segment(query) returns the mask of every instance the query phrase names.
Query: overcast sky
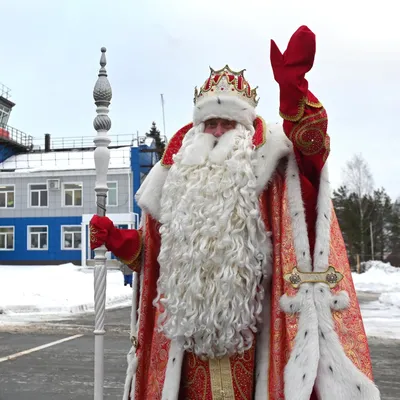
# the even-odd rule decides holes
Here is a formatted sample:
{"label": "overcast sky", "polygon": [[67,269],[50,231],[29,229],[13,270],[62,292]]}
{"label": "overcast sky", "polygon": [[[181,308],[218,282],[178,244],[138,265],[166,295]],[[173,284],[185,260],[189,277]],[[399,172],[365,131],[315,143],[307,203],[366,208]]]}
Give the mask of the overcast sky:
{"label": "overcast sky", "polygon": [[398,18],[398,0],[325,0],[318,2],[303,2],[296,0],[201,0],[68,0],[0,0],[1,26],[2,37],[0,47],[0,82],[12,88],[12,99],[16,104],[9,120],[9,124],[41,140],[46,131],[55,137],[88,136],[95,135],[92,124],[95,113],[92,91],[97,75],[101,46],[107,47],[107,68],[114,93],[110,113],[113,126],[110,134],[146,133],[154,120],[162,131],[161,92],[165,98],[166,128],[168,137],[191,120],[194,86],[200,86],[209,75],[209,65],[216,69],[228,64],[235,70],[246,68],[246,76],[252,86],[259,86],[260,101],[257,112],[269,122],[281,121],[278,112],[278,88],[273,78],[269,60],[269,44],[272,37],[283,51],[291,34],[301,25],[306,23],[317,35],[317,54],[313,70],[308,75],[310,88],[328,110],[331,141],[330,172],[333,186],[337,187],[342,182],[342,168],[354,153],[361,153],[368,162],[377,187],[383,186],[393,198],[400,195],[400,131],[397,115],[400,111],[400,32]]}

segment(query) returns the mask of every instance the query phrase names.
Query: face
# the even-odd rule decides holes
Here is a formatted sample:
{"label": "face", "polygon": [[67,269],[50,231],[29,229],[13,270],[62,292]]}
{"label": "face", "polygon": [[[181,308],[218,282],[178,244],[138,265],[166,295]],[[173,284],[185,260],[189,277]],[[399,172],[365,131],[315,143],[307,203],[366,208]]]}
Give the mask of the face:
{"label": "face", "polygon": [[227,120],[227,119],[218,118],[214,118],[206,121],[205,122],[205,128],[204,132],[207,133],[211,134],[215,137],[218,138],[228,131],[235,129],[236,125],[236,121]]}

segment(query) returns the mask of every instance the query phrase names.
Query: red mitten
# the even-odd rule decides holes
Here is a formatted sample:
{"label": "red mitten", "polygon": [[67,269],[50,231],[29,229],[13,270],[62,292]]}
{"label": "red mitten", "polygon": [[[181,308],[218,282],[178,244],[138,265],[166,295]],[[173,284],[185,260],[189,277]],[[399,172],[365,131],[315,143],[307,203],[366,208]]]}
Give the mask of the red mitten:
{"label": "red mitten", "polygon": [[116,228],[111,220],[107,217],[101,217],[94,215],[90,222],[90,242],[92,250],[104,244],[109,251],[110,251],[124,263],[130,267],[131,269],[138,270],[137,261],[142,248],[142,234],[140,230],[132,229],[122,229]]}
{"label": "red mitten", "polygon": [[292,36],[284,53],[282,54],[275,42],[271,40],[270,58],[273,71],[274,77],[280,87],[280,110],[281,116],[285,119],[296,121],[300,119],[304,111],[304,105],[308,99],[310,105],[319,101],[308,91],[308,83],[305,78],[305,74],[310,71],[313,65],[316,51],[316,44],[315,35],[307,26],[301,26]]}
{"label": "red mitten", "polygon": [[90,221],[90,246],[92,250],[101,246],[102,245],[107,243],[110,234],[115,228],[113,223],[107,216],[101,217],[95,214]]}

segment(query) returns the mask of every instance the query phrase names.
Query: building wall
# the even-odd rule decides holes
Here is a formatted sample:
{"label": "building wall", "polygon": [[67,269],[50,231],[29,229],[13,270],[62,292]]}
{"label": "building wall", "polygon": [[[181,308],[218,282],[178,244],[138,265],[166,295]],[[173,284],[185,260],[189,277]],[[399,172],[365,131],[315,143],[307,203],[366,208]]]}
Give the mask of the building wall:
{"label": "building wall", "polygon": [[[81,226],[82,217],[78,216],[76,217],[46,217],[14,218],[1,218],[0,222],[0,226],[14,226],[14,250],[6,250],[0,251],[0,264],[12,264],[21,265],[26,264],[30,265],[35,264],[59,264],[65,262],[72,262],[78,264],[81,262],[81,250],[62,250],[62,226]],[[28,233],[28,226],[47,226],[48,232],[47,241],[48,247],[46,250],[38,249],[29,250]]]}
{"label": "building wall", "polygon": [[[71,171],[69,174],[61,175],[52,174],[53,176],[32,173],[28,175],[22,176],[17,173],[13,173],[14,177],[6,177],[2,174],[1,185],[14,185],[15,189],[14,194],[15,201],[14,208],[0,208],[1,217],[0,222],[2,218],[23,218],[56,217],[66,217],[79,216],[96,212],[95,197],[95,187],[96,175],[91,171],[86,171],[83,175],[81,171]],[[109,173],[107,182],[117,182],[117,206],[109,206],[109,211],[113,213],[123,213],[132,211],[132,184],[131,173],[128,169],[124,172],[114,173]],[[47,179],[60,179],[60,189],[56,190],[48,190],[48,207],[30,207],[29,202],[29,185],[34,184],[46,184]],[[64,206],[64,196],[63,183],[82,183],[82,206]]]}
{"label": "building wall", "polygon": [[[81,171],[44,172],[36,173],[1,173],[1,186],[15,185],[14,195],[14,208],[0,208],[0,227],[14,227],[14,248],[10,250],[0,250],[0,264],[14,264],[18,265],[29,264],[59,264],[65,262],[81,263],[81,250],[63,249],[62,236],[62,226],[81,226],[82,220],[82,215],[86,214],[90,215],[96,213],[95,196],[95,189],[96,176],[94,170]],[[107,212],[113,214],[131,213],[133,208],[133,185],[132,172],[129,167],[124,170],[109,171],[107,182],[117,182],[117,206],[107,206]],[[48,190],[48,207],[29,207],[29,184],[46,184],[47,179],[60,179],[60,190]],[[82,206],[72,206],[64,207],[63,202],[63,183],[78,183],[82,183]],[[47,249],[30,249],[28,230],[29,226],[47,226]]]}

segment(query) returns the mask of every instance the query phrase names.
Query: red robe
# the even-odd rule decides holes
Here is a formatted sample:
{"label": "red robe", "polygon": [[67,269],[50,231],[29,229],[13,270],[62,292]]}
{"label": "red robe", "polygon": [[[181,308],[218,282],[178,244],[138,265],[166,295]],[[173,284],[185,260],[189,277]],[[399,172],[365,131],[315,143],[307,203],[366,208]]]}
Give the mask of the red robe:
{"label": "red robe", "polygon": [[[293,348],[298,328],[298,315],[284,313],[278,303],[284,293],[295,296],[296,290],[282,278],[297,264],[289,202],[287,195],[287,180],[284,173],[278,171],[260,197],[260,209],[267,229],[273,233],[273,268],[270,306],[271,320],[269,354],[268,383],[269,400],[284,400],[284,369]],[[155,297],[159,268],[157,260],[160,247],[159,223],[150,215],[146,215],[144,237],[138,240],[143,231],[118,231],[118,240],[114,242],[112,251],[136,270],[142,268],[143,278],[140,297],[140,320],[136,353],[138,362],[135,383],[135,400],[161,400],[169,354],[170,342],[156,330],[157,310],[151,305]],[[327,134],[327,119],[325,111],[319,103],[309,100],[304,106],[302,118],[297,121],[284,120],[284,131],[293,144],[295,157],[298,165],[302,199],[304,203],[311,254],[314,254],[317,214],[316,210],[321,172],[329,153],[329,138]],[[253,400],[256,381],[255,376],[255,346],[243,355],[220,361],[202,361],[192,354],[185,354],[183,361],[179,396],[179,400],[192,399],[232,399]],[[345,276],[333,292],[337,293],[341,290],[346,290],[350,298],[350,308],[334,314],[335,328],[347,356],[366,377],[373,379],[368,346],[352,280],[345,247],[336,218],[333,211],[330,229],[330,248],[329,263]],[[172,155],[179,150],[184,136],[193,125],[189,124],[180,130],[170,141],[162,162],[167,167],[172,164]],[[265,125],[259,117],[255,123],[254,143],[256,147],[264,145],[263,141]],[[314,392],[309,399],[317,399]],[[138,257],[142,248],[142,257]]]}

